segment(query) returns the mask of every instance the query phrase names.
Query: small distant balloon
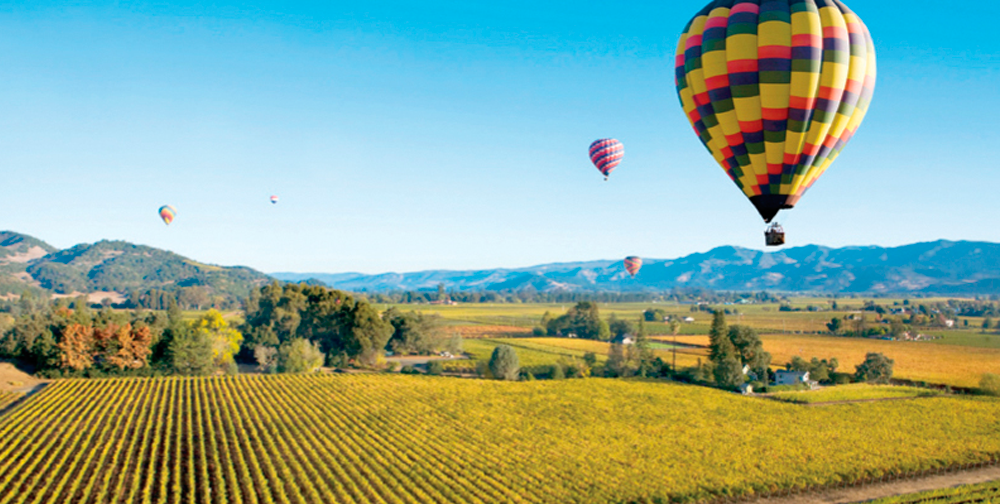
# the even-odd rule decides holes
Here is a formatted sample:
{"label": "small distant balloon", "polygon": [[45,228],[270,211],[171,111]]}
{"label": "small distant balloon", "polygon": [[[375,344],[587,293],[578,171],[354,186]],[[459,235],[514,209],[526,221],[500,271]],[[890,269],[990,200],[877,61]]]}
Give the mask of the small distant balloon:
{"label": "small distant balloon", "polygon": [[620,164],[624,154],[624,148],[622,143],[615,139],[600,139],[595,141],[590,145],[589,152],[590,159],[600,172],[604,175],[606,180],[611,172]]}
{"label": "small distant balloon", "polygon": [[274,195],[270,196],[270,202],[273,204],[277,204],[279,200],[279,198],[277,195]]}
{"label": "small distant balloon", "polygon": [[168,225],[173,221],[176,215],[176,210],[173,206],[169,205],[165,205],[160,208],[158,212],[162,220]]}
{"label": "small distant balloon", "polygon": [[630,274],[633,279],[642,267],[643,262],[642,258],[635,256],[629,256],[624,259],[624,264],[626,271]]}

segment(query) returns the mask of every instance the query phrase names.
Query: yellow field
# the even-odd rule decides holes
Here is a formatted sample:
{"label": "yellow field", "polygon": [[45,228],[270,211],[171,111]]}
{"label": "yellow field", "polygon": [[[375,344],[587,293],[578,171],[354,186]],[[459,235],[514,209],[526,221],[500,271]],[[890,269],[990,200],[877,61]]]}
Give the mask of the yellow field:
{"label": "yellow field", "polygon": [[0,417],[0,501],[66,502],[395,503],[594,502],[668,501],[689,502],[724,495],[742,495],[985,460],[1000,454],[1000,399],[947,397],[809,408],[698,387],[651,381],[608,379],[514,382],[381,374],[369,375],[60,380]]}
{"label": "yellow field", "polygon": [[924,388],[884,385],[872,385],[864,383],[854,383],[856,384],[843,385],[832,387],[825,387],[819,390],[797,391],[791,391],[774,393],[769,396],[792,402],[809,404],[814,403],[884,399],[897,399],[936,396],[943,392]]}
{"label": "yellow field", "polygon": [[773,364],[780,365],[790,361],[796,355],[808,360],[812,357],[825,358],[835,357],[839,360],[839,372],[854,372],[854,366],[863,361],[867,352],[879,352],[895,360],[894,376],[899,378],[965,387],[976,387],[983,373],[1000,373],[1000,350],[994,349],[932,344],[928,342],[911,342],[839,337],[796,335],[771,334],[762,336],[765,350],[773,355]]}

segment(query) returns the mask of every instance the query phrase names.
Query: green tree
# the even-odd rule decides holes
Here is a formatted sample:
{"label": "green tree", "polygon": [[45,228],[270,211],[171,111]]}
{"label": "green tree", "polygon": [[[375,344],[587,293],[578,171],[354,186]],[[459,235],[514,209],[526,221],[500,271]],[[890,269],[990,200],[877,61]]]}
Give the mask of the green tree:
{"label": "green tree", "polygon": [[441,332],[440,316],[426,316],[419,312],[410,311],[405,313],[393,307],[383,313],[382,318],[392,326],[393,332],[389,340],[388,347],[396,354],[412,354],[427,355],[437,348],[442,337]]}
{"label": "green tree", "polygon": [[634,353],[637,360],[637,371],[640,376],[645,377],[650,376],[654,373],[655,365],[655,359],[648,336],[644,320],[641,317],[638,322],[633,345]]}
{"label": "green tree", "polygon": [[350,312],[352,322],[346,340],[346,349],[348,354],[353,356],[358,362],[364,365],[374,365],[379,355],[384,349],[393,332],[393,327],[381,319],[376,309],[367,303],[358,302]]}
{"label": "green tree", "polygon": [[711,361],[716,362],[720,359],[722,354],[720,349],[724,342],[731,346],[732,342],[728,338],[726,321],[724,313],[720,310],[716,310],[713,314],[713,322],[709,333],[710,343],[709,347],[710,351],[709,357]]}
{"label": "green tree", "polygon": [[737,354],[736,349],[727,335],[723,335],[714,349],[714,356],[712,360],[714,367],[713,373],[716,385],[723,388],[730,389],[734,389],[745,381],[745,377],[742,371],[743,365],[740,361]]}
{"label": "green tree", "polygon": [[516,381],[519,375],[519,368],[518,357],[515,350],[511,346],[502,344],[494,348],[489,363],[489,368],[493,376],[497,379]]}
{"label": "green tree", "polygon": [[581,301],[571,308],[563,315],[549,321],[546,328],[549,334],[567,336],[574,333],[578,338],[608,340],[604,333],[604,329],[608,325],[601,320],[597,304],[589,301]]}
{"label": "green tree", "polygon": [[771,354],[764,351],[762,342],[756,330],[748,326],[738,325],[734,325],[729,328],[727,335],[733,344],[737,357],[741,364],[748,366],[751,371],[761,380],[767,380],[767,371],[770,366],[772,358]]}
{"label": "green tree", "polygon": [[635,327],[631,322],[625,319],[619,319],[613,312],[607,322],[611,336],[617,338],[627,334],[635,334]]}
{"label": "green tree", "polygon": [[216,368],[213,358],[213,343],[205,332],[194,331],[189,326],[178,326],[171,329],[171,334],[167,353],[170,366],[174,373],[186,376],[199,376],[211,374]]}
{"label": "green tree", "polygon": [[310,373],[315,371],[321,367],[324,360],[324,356],[318,345],[303,338],[297,338],[285,343],[280,347],[278,352],[279,370],[286,373]]}
{"label": "green tree", "polygon": [[856,367],[855,377],[857,381],[863,381],[869,383],[884,384],[888,384],[892,377],[894,361],[880,353],[867,353],[864,361]]}
{"label": "green tree", "polygon": [[987,316],[984,320],[981,326],[984,331],[993,328],[993,321],[991,317]]}
{"label": "green tree", "polygon": [[835,335],[839,334],[842,328],[843,323],[841,318],[837,317],[833,317],[830,322],[825,325],[831,333]]}

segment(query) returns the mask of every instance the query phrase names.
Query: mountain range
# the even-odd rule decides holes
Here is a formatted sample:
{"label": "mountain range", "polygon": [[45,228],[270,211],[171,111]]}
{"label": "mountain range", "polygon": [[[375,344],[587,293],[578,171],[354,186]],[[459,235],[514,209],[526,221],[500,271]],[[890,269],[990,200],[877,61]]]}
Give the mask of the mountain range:
{"label": "mountain range", "polygon": [[768,252],[727,246],[674,259],[644,258],[644,265],[634,278],[629,277],[620,260],[555,263],[522,268],[504,268],[473,270],[434,270],[406,273],[363,274],[359,273],[275,273],[268,275],[250,268],[208,265],[165,250],[126,242],[105,240],[60,250],[32,236],[6,231],[0,233],[0,297],[7,297],[28,291],[60,295],[90,294],[92,299],[109,294],[119,299],[156,289],[165,291],[196,290],[210,298],[220,296],[234,302],[268,281],[316,281],[338,289],[359,292],[376,292],[410,290],[435,290],[440,283],[450,290],[620,291],[661,291],[676,288],[702,288],[715,290],[820,293],[908,293],[954,295],[1000,295],[1000,243],[941,240],[889,248],[873,246],[833,248],[811,245]]}
{"label": "mountain range", "polygon": [[731,291],[769,290],[784,292],[832,293],[913,293],[955,295],[1000,294],[1000,243],[941,240],[889,248],[872,246],[834,248],[811,245],[768,252],[725,246],[675,259],[644,258],[644,265],[635,278],[630,278],[620,260],[607,260],[548,264],[522,268],[455,271],[443,270],[369,275],[357,273],[324,274],[318,273],[273,273],[272,277],[286,281],[319,281],[338,289],[354,291],[429,290],[442,284],[450,290],[517,290],[529,288],[541,291],[660,291],[675,288],[700,288]]}

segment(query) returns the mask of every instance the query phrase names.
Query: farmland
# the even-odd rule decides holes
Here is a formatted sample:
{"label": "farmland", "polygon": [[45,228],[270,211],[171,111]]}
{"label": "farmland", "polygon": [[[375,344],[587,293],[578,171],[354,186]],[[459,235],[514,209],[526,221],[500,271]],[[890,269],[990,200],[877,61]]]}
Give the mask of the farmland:
{"label": "farmland", "polygon": [[934,396],[941,392],[921,388],[900,386],[882,386],[859,383],[826,388],[814,391],[791,391],[768,394],[772,397],[790,402],[806,404],[847,401],[857,401],[883,399],[897,399]]}
{"label": "farmland", "polygon": [[0,391],[0,411],[2,411],[10,405],[15,402],[21,398],[22,394],[7,392]]}
{"label": "farmland", "polygon": [[749,398],[704,388],[657,382],[599,379],[521,382],[383,375],[60,380],[0,418],[0,502],[216,502],[220,503],[419,502],[601,502],[660,497],[687,500],[829,483],[869,476],[980,461],[1000,454],[1000,400],[946,397],[909,401],[839,405],[818,409]]}

